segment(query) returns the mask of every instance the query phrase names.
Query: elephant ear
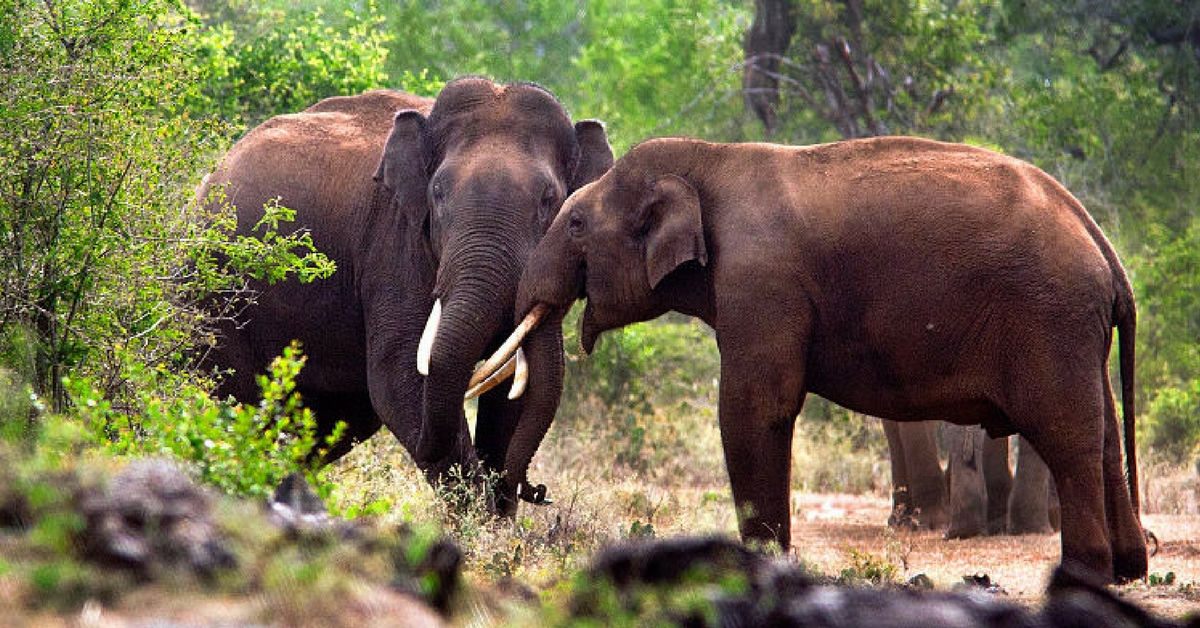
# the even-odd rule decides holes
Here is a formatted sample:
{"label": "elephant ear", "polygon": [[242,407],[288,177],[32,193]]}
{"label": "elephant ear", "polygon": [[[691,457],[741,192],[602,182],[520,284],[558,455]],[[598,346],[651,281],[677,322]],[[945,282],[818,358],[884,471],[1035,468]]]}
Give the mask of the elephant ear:
{"label": "elephant ear", "polygon": [[588,119],[579,121],[574,125],[576,137],[580,148],[579,157],[571,179],[569,192],[572,192],[601,177],[614,164],[614,156],[606,134],[605,128],[602,122]]}
{"label": "elephant ear", "polygon": [[373,179],[392,191],[397,205],[409,213],[408,220],[410,225],[420,227],[424,225],[428,214],[427,189],[430,157],[427,125],[426,118],[416,110],[406,109],[395,113],[393,127],[387,139],[381,158]]}
{"label": "elephant ear", "polygon": [[707,264],[707,252],[704,238],[699,198],[694,188],[682,178],[674,175],[667,175],[653,182],[640,207],[642,229],[645,234],[645,253],[647,274],[651,288],[656,288],[665,276],[681,265],[693,260],[702,265]]}

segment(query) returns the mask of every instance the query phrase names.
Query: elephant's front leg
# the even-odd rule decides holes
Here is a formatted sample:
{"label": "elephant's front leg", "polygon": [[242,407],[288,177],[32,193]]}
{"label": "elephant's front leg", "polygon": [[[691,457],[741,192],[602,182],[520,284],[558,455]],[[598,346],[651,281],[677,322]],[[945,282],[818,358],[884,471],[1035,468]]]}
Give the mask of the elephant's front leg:
{"label": "elephant's front leg", "polygon": [[[477,409],[475,429],[475,448],[485,473],[498,475],[503,472],[509,446],[521,417],[523,406],[521,399],[511,400],[507,398],[508,387],[501,385],[480,396]],[[496,506],[498,513],[504,516],[515,516],[517,501],[511,496],[497,495]],[[487,480],[501,482],[500,478],[496,477]]]}
{"label": "elephant's front leg", "polygon": [[804,364],[800,350],[789,351],[780,347],[763,348],[737,342],[727,343],[720,339],[722,360],[719,421],[725,458],[743,541],[776,542],[785,550],[790,547],[790,477],[791,451],[794,423],[804,396]]}

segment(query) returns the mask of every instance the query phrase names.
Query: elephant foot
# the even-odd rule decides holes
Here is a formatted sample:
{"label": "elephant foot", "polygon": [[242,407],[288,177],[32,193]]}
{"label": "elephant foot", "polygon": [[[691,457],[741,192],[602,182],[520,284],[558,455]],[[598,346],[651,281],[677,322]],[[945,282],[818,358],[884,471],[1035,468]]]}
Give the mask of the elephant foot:
{"label": "elephant foot", "polygon": [[1015,521],[1008,527],[1008,533],[1012,535],[1042,535],[1053,534],[1055,531],[1048,521],[1040,524],[1029,522],[1019,523]]}
{"label": "elephant foot", "polygon": [[1054,532],[1050,519],[1049,513],[1044,509],[1023,510],[1019,509],[1012,511],[1009,516],[1009,522],[1007,528],[1008,533],[1013,535],[1050,534]]}
{"label": "elephant foot", "polygon": [[986,534],[985,526],[980,522],[976,521],[968,522],[956,521],[951,523],[946,532],[943,538],[950,539],[966,539],[973,538]]}
{"label": "elephant foot", "polygon": [[1158,538],[1148,531],[1141,529],[1142,538],[1138,539],[1139,543],[1133,543],[1132,546],[1118,543],[1118,547],[1114,548],[1113,566],[1115,582],[1121,584],[1144,579],[1148,576],[1148,563],[1149,553],[1146,540],[1153,538],[1152,546],[1156,554],[1158,549]]}

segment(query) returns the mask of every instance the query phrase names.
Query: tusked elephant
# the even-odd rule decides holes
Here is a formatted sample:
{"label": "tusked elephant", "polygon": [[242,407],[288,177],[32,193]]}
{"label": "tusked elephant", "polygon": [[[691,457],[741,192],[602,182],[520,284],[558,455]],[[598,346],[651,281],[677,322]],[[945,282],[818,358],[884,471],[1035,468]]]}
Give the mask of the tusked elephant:
{"label": "tusked elephant", "polygon": [[[793,425],[806,394],[811,392],[858,412],[900,421],[934,419],[981,425],[994,437],[1018,432],[1045,455],[1062,501],[1062,561],[1107,582],[1145,577],[1147,556],[1137,508],[1133,386],[1135,307],[1130,283],[1110,243],[1077,200],[1046,173],[1024,162],[979,148],[910,138],[874,138],[799,148],[765,144],[717,144],[677,137],[638,144],[597,181],[570,197],[529,260],[518,289],[516,314],[552,320],[577,299],[587,299],[580,325],[583,348],[591,351],[599,333],[673,310],[698,317],[714,328],[721,359],[718,421],[742,538],[790,545],[789,482]],[[1123,470],[1121,425],[1106,367],[1115,327],[1119,332],[1127,484]],[[529,462],[510,459],[509,475],[521,478]]]}
{"label": "tusked elephant", "polygon": [[[497,390],[480,397],[474,446],[464,416],[463,400],[475,364],[513,330],[513,307],[518,279],[526,261],[568,194],[606,171],[614,159],[602,124],[596,121],[573,122],[551,93],[533,84],[501,84],[469,76],[449,82],[434,100],[386,90],[326,99],[297,114],[273,117],[239,140],[199,191],[203,200],[219,187],[237,210],[237,234],[249,233],[273,197],[296,212],[296,226],[308,229],[317,248],[338,264],[331,279],[316,282],[252,283],[258,299],[239,320],[225,323],[208,361],[228,373],[217,392],[249,403],[259,396],[255,378],[292,339],[299,339],[308,359],[296,385],[306,405],[315,411],[321,434],[328,434],[338,420],[347,422],[347,434],[325,457],[334,460],[385,425],[409,452],[431,482],[439,482],[454,464],[473,475],[480,461],[485,469],[501,471],[506,456],[531,457],[538,442],[512,442],[518,421],[547,422],[557,409],[563,366],[561,334],[554,330],[540,332],[527,344],[529,393],[514,400]],[[505,485],[497,508],[515,513],[516,484]]]}

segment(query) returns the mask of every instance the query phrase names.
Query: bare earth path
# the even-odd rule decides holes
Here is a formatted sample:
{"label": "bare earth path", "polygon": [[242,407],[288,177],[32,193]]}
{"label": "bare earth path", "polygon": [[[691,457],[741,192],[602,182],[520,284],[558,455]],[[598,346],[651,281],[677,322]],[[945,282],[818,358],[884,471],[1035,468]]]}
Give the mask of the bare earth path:
{"label": "bare earth path", "polygon": [[[822,573],[835,574],[853,563],[851,548],[904,568],[899,577],[905,581],[922,572],[931,579],[938,590],[949,590],[965,576],[984,572],[1011,600],[1031,606],[1040,606],[1048,575],[1060,559],[1059,535],[1003,536],[961,540],[944,540],[938,532],[892,532],[884,526],[891,502],[871,495],[799,494],[793,495],[793,540],[799,559],[818,568]],[[1143,522],[1159,539],[1159,552],[1150,559],[1150,574],[1165,578],[1169,572],[1174,574],[1174,584],[1134,584],[1119,588],[1123,596],[1152,611],[1172,618],[1200,612],[1200,515],[1143,515]]]}

